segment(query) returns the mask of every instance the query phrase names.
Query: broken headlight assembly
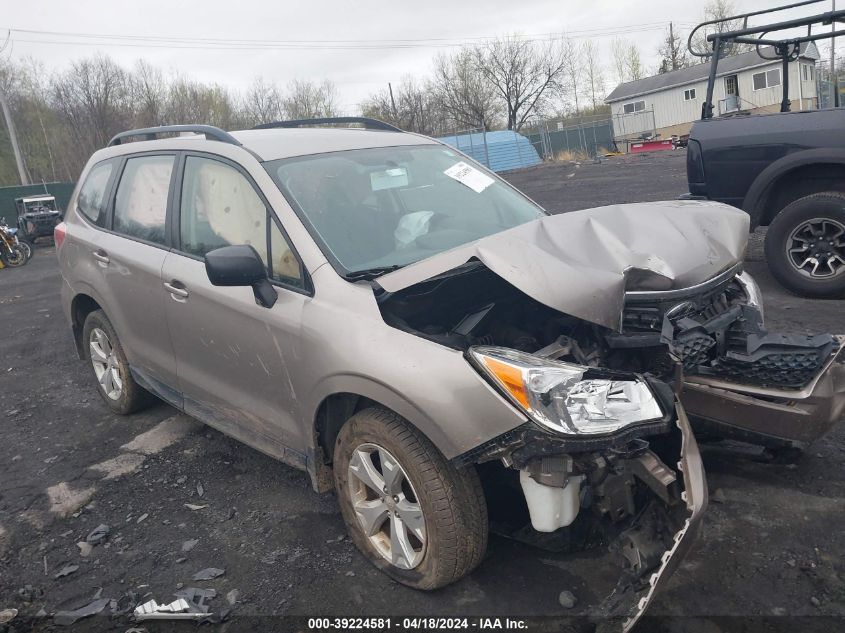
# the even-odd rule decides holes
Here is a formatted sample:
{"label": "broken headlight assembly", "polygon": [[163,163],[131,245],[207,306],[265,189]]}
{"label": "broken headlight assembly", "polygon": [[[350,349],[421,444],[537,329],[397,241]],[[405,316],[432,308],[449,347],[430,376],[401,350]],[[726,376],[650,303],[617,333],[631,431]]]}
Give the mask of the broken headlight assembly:
{"label": "broken headlight assembly", "polygon": [[469,349],[468,354],[473,364],[516,405],[545,430],[564,435],[590,436],[610,434],[631,425],[662,419],[664,414],[658,401],[648,384],[636,375],[626,375],[543,358],[506,348],[486,346],[476,346]]}

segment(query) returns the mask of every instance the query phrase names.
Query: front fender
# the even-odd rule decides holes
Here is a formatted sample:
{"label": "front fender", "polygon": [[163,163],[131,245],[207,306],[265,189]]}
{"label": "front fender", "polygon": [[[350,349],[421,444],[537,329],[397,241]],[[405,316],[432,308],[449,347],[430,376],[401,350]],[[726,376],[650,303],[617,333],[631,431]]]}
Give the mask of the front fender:
{"label": "front fender", "polygon": [[758,226],[766,211],[765,204],[767,195],[771,188],[782,176],[795,169],[814,164],[840,164],[845,165],[845,149],[829,148],[823,148],[798,151],[783,157],[767,166],[757,177],[748,191],[743,201],[742,208],[751,216],[751,226],[752,230]]}

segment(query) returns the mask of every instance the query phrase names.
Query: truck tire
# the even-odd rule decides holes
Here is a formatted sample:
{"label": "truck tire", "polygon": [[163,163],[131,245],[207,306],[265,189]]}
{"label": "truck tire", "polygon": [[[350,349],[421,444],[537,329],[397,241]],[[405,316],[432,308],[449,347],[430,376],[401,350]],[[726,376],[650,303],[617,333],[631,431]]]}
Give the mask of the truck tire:
{"label": "truck tire", "polygon": [[82,337],[83,347],[86,359],[91,363],[93,377],[98,393],[107,406],[114,412],[121,415],[127,415],[138,411],[154,402],[154,397],[137,384],[131,374],[127,360],[114,328],[102,310],[93,310],[85,319]]}
{"label": "truck tire", "polygon": [[771,274],[787,289],[798,295],[813,298],[836,298],[845,295],[845,194],[838,192],[823,192],[809,195],[792,202],[778,213],[770,225],[765,240],[765,254]]}
{"label": "truck tire", "polygon": [[479,478],[474,468],[456,468],[448,462],[431,442],[397,414],[381,408],[368,408],[357,413],[348,420],[339,433],[333,453],[335,487],[341,511],[352,540],[369,561],[396,581],[416,589],[430,590],[445,586],[465,576],[479,564],[486,550],[488,534],[487,508]]}

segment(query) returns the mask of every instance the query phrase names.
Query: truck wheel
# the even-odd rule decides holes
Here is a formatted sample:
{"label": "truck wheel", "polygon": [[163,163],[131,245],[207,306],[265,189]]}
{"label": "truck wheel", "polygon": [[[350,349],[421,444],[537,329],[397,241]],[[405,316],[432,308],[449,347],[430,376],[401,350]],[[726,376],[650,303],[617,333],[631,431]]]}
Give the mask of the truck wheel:
{"label": "truck wheel", "polygon": [[774,277],[785,287],[798,295],[815,298],[833,298],[845,295],[845,194],[838,192],[824,192],[812,194],[794,201],[777,214],[769,227],[765,241],[765,253],[769,268]]}
{"label": "truck wheel", "polygon": [[417,589],[430,590],[445,586],[465,576],[479,564],[486,550],[488,533],[487,509],[479,478],[474,468],[456,469],[445,459],[431,442],[395,413],[379,408],[370,408],[353,415],[341,430],[334,447],[333,466],[336,492],[343,517],[354,543],[372,564],[400,583]]}
{"label": "truck wheel", "polygon": [[136,383],[130,372],[128,363],[114,328],[102,310],[96,310],[87,315],[83,328],[83,345],[86,357],[91,364],[99,395],[110,409],[116,413],[125,415],[138,411],[153,401],[153,397]]}

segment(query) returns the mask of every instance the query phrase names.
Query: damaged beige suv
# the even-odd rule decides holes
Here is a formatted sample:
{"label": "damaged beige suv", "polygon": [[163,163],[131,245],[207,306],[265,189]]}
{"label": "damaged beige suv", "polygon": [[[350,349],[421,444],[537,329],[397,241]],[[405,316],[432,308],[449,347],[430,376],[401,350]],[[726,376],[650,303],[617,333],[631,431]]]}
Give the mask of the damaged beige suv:
{"label": "damaged beige suv", "polygon": [[705,476],[684,403],[687,393],[694,394],[695,417],[725,433],[745,419],[776,411],[782,427],[754,437],[791,446],[821,434],[842,412],[840,342],[831,336],[793,337],[765,333],[757,285],[742,270],[749,216],[718,203],[678,202],[616,206],[552,216],[493,174],[445,144],[368,119],[345,119],[282,122],[231,134],[210,126],[175,126],[123,132],[90,159],[56,236],[65,308],[81,358],[88,360],[105,404],[120,414],[132,413],[154,395],[228,435],[309,473],[316,491],[335,490],[349,533],[365,557],[395,580],[418,589],[434,589],[460,579],[482,561],[495,505],[518,496],[506,513],[515,534],[545,533],[607,554],[608,569],[619,566],[599,611],[635,622],[688,546],[706,504]]}

